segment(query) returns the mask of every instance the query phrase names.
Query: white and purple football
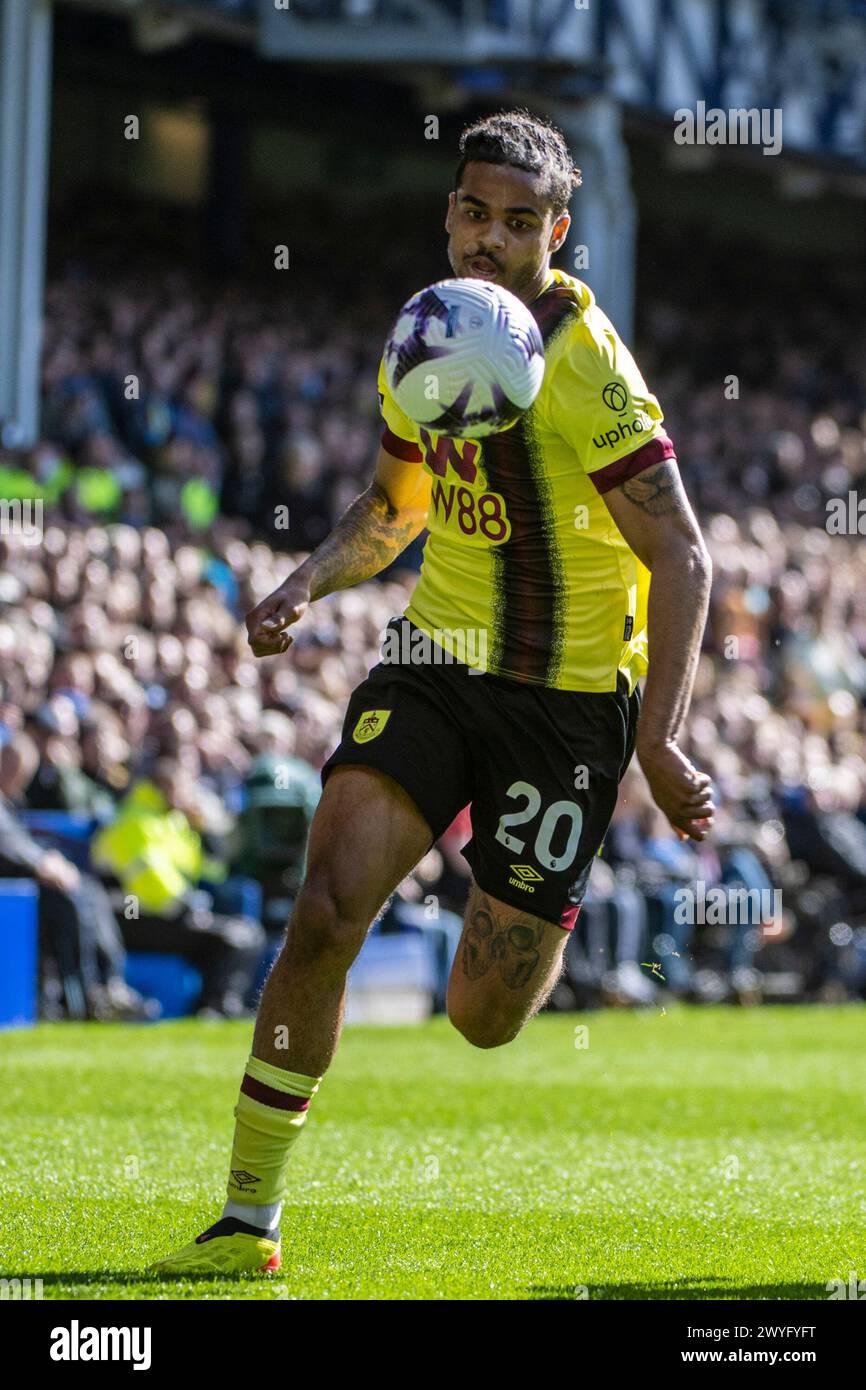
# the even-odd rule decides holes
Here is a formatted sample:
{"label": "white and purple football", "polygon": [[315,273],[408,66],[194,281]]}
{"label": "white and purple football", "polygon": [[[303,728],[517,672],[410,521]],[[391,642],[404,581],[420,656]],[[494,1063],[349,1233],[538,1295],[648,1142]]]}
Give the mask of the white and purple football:
{"label": "white and purple football", "polygon": [[412,421],[432,432],[460,438],[481,438],[507,428],[529,409],[541,388],[545,366],[544,349],[538,325],[527,307],[510,291],[481,279],[457,278],[440,281],[419,292],[404,305],[385,343],[384,364],[387,383],[397,405]]}

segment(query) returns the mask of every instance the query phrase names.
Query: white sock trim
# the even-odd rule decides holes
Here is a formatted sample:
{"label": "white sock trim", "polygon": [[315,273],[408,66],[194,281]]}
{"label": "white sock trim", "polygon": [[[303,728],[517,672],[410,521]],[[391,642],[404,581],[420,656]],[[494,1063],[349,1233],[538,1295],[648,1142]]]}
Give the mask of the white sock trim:
{"label": "white sock trim", "polygon": [[267,1231],[279,1225],[283,1206],[282,1202],[266,1205],[260,1205],[240,1203],[229,1200],[225,1205],[222,1215],[223,1219],[232,1217]]}

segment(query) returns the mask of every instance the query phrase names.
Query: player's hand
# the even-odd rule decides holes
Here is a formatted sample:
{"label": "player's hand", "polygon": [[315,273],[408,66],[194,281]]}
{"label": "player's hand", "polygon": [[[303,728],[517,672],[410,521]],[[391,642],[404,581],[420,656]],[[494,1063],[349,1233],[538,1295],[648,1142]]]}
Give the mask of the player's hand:
{"label": "player's hand", "polygon": [[293,575],[254,608],[245,618],[248,634],[248,642],[257,658],[286,652],[294,639],[285,630],[302,617],[310,602],[309,588],[306,582]]}
{"label": "player's hand", "polygon": [[638,737],[636,753],[656,804],[664,813],[680,839],[702,841],[712,828],[715,806],[712,799],[711,780],[708,775],[697,770],[674,742],[642,743]]}

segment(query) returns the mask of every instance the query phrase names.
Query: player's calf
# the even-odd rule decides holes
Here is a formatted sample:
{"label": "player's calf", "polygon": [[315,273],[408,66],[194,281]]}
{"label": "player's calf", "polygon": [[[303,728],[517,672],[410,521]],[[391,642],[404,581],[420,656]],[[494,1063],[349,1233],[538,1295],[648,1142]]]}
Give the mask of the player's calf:
{"label": "player's calf", "polygon": [[299,893],[280,960],[288,970],[312,970],[321,975],[345,976],[362,946],[376,907],[352,885],[336,883],[329,871],[319,870],[309,873]]}

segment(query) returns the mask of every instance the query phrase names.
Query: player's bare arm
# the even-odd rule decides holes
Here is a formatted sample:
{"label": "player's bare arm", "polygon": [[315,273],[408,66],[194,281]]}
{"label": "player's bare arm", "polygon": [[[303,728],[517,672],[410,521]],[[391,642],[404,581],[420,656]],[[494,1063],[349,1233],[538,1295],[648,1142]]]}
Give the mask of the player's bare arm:
{"label": "player's bare arm", "polygon": [[629,546],[652,573],[648,609],[650,656],[636,750],[656,802],[680,834],[701,841],[711,828],[714,809],[708,775],[698,771],[677,745],[690,702],[708,609],[712,574],[711,561],[674,461],[669,460],[641,473],[604,495],[609,511]]}
{"label": "player's bare arm", "polygon": [[390,564],[423,529],[429,504],[431,479],[419,464],[399,460],[380,447],[374,478],[368,488],[351,504],[326,539],[284,582],[247,615],[248,642],[257,657],[284,653],[294,640],[286,629],[300,619],[312,601],[375,576]]}

